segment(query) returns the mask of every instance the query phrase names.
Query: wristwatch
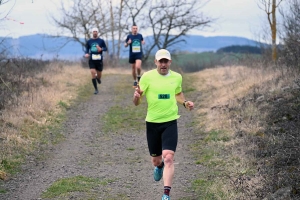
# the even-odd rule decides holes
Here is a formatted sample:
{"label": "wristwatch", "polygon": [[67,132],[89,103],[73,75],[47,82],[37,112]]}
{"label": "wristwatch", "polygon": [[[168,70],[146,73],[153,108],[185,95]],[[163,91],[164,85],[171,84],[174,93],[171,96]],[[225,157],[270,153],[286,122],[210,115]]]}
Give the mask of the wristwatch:
{"label": "wristwatch", "polygon": [[186,104],[187,100],[186,99],[183,103],[183,106],[186,108],[185,102]]}

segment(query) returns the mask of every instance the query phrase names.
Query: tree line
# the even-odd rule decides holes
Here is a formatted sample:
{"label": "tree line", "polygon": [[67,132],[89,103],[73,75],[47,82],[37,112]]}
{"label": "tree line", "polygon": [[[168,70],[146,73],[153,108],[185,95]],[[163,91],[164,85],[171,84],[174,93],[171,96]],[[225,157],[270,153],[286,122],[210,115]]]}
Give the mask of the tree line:
{"label": "tree line", "polygon": [[[122,0],[116,1],[108,0],[74,0],[71,6],[65,5],[62,0],[60,7],[61,13],[61,17],[53,16],[52,19],[60,31],[59,35],[67,34],[72,35],[72,40],[79,42],[84,50],[86,41],[91,38],[90,29],[96,26],[99,30],[99,36],[107,41],[108,49],[108,54],[115,59],[120,59],[121,49],[127,34],[130,32],[132,24],[136,24],[140,30],[147,31],[152,37],[152,42],[147,44],[143,47],[144,55],[144,60],[147,60],[152,50],[164,48],[167,49],[174,45],[186,41],[182,38],[192,30],[198,29],[199,30],[209,26],[215,20],[210,17],[205,16],[202,9],[206,2],[201,0]],[[81,40],[82,36],[84,36],[84,40]],[[109,39],[112,43],[108,44]]]}

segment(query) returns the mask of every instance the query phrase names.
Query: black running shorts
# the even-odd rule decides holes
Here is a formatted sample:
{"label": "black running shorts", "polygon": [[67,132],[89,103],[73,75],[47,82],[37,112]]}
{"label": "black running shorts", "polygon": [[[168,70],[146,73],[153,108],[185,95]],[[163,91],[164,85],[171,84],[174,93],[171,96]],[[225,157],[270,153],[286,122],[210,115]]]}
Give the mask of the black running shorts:
{"label": "black running shorts", "polygon": [[141,60],[142,58],[142,54],[133,55],[135,54],[131,55],[129,58],[129,62],[130,64],[134,64],[136,61],[137,60]]}
{"label": "black running shorts", "polygon": [[162,155],[162,150],[171,150],[175,152],[176,150],[178,139],[178,135],[177,120],[167,122],[163,123],[158,123],[146,122],[146,132],[149,151],[150,155],[153,157]]}
{"label": "black running shorts", "polygon": [[89,65],[90,69],[96,69],[98,71],[102,71],[103,69],[103,62],[100,60],[89,60]]}

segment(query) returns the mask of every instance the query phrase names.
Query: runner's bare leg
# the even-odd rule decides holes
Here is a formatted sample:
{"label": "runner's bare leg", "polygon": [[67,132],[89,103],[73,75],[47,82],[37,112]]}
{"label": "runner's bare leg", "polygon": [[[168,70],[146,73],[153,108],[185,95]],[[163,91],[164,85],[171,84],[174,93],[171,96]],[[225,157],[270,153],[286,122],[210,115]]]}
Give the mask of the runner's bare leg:
{"label": "runner's bare leg", "polygon": [[164,168],[163,174],[164,186],[168,186],[171,187],[172,185],[173,178],[174,174],[174,161],[173,163],[174,157],[174,151],[168,150],[163,150]]}
{"label": "runner's bare leg", "polygon": [[136,69],[136,63],[135,63],[131,65],[132,67],[132,75],[134,80],[138,79],[137,78]]}
{"label": "runner's bare leg", "polygon": [[136,66],[137,76],[139,76],[141,75],[141,66],[142,62],[139,58],[137,61],[136,59],[135,68]]}

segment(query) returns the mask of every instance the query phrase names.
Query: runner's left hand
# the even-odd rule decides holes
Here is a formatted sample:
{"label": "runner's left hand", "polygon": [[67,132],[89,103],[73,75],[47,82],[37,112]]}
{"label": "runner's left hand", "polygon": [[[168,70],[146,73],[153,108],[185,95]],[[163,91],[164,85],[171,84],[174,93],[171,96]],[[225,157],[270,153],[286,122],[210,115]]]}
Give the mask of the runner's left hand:
{"label": "runner's left hand", "polygon": [[189,111],[193,110],[194,107],[194,103],[192,101],[188,101],[185,103],[185,106]]}

